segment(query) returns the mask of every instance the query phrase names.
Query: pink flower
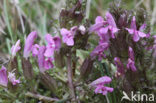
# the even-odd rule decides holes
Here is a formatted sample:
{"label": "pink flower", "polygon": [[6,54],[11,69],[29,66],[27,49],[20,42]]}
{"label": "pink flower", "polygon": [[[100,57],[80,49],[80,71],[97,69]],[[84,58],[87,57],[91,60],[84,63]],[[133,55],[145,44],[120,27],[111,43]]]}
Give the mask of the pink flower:
{"label": "pink flower", "polygon": [[108,43],[100,43],[91,53],[90,55],[92,58],[93,59],[97,58],[95,57],[98,56],[98,60],[101,61],[103,57],[104,58],[107,56],[104,54],[104,50],[108,50],[107,49],[109,45]]}
{"label": "pink flower", "polygon": [[7,72],[6,68],[3,66],[2,67],[0,70],[0,85],[5,86],[6,87],[8,83]]}
{"label": "pink flower", "polygon": [[53,68],[52,59],[53,61],[53,59],[49,57],[47,58],[46,59],[44,55],[45,53],[46,47],[44,46],[40,46],[38,52],[38,63],[40,71],[41,72],[46,72],[44,71],[51,69],[49,68]]}
{"label": "pink flower", "polygon": [[110,37],[111,38],[115,38],[115,33],[118,32],[119,29],[117,27],[113,17],[109,12],[107,12],[105,18],[106,16],[106,20],[108,21],[104,21],[104,19],[100,16],[97,17],[95,21],[95,24],[92,26],[91,27],[89,31],[92,32],[94,31],[99,35],[100,39],[101,40],[105,42],[109,42]]}
{"label": "pink flower", "polygon": [[44,68],[47,70],[54,67],[53,62],[52,64],[53,60],[52,58],[47,58],[46,60],[45,58],[44,64]]}
{"label": "pink flower", "polygon": [[33,57],[36,57],[38,55],[38,51],[40,46],[38,44],[34,44],[36,45],[33,45],[32,52]]}
{"label": "pink flower", "polygon": [[101,28],[103,27],[108,23],[105,21],[104,20],[101,16],[97,16],[95,20],[95,24],[94,25],[90,27],[89,31],[90,33],[96,31],[97,33],[100,29]]}
{"label": "pink flower", "polygon": [[19,78],[17,81],[15,74],[16,73],[10,72],[9,71],[8,77],[9,81],[14,85],[21,83],[20,82]]}
{"label": "pink flower", "polygon": [[105,84],[109,84],[112,80],[111,78],[107,76],[102,76],[104,77],[99,78],[91,83],[91,86],[95,87],[95,91],[94,91],[97,95],[97,93],[101,93],[101,94],[105,95],[109,92],[113,92],[114,89],[109,87],[104,86]]}
{"label": "pink flower", "polygon": [[117,68],[117,72],[121,74],[122,76],[124,73],[124,66],[119,57],[115,57],[114,60],[115,64]]}
{"label": "pink flower", "polygon": [[98,85],[95,90],[94,92],[97,94],[98,93],[100,93],[104,95],[107,95],[108,92],[113,92],[114,89],[112,88],[101,85]]}
{"label": "pink flower", "polygon": [[59,37],[53,37],[49,34],[48,33],[45,37],[45,38],[48,43],[47,47],[46,45],[46,50],[44,55],[47,57],[49,57],[53,56],[55,50],[58,51],[60,49],[61,45],[61,41]]}
{"label": "pink flower", "polygon": [[136,71],[135,62],[129,58],[128,60],[127,67],[127,68],[132,70],[134,73]]}
{"label": "pink flower", "polygon": [[110,38],[109,34],[107,34],[108,30],[106,29],[105,28],[105,27],[108,23],[109,22],[105,21],[104,20],[101,16],[97,16],[95,20],[95,24],[94,25],[90,27],[89,32],[91,33],[92,32],[96,32],[100,38],[100,40],[107,42],[109,42],[109,38]]}
{"label": "pink flower", "polygon": [[30,53],[31,52],[33,47],[34,41],[37,37],[37,33],[38,32],[34,31],[30,33],[26,39],[26,42],[25,43],[23,56],[26,58],[28,58]]}
{"label": "pink flower", "polygon": [[11,49],[11,53],[13,57],[17,55],[15,54],[21,49],[20,44],[20,40],[18,40],[15,45],[13,45]]}
{"label": "pink flower", "polygon": [[69,30],[68,30],[64,28],[61,29],[61,33],[63,42],[67,44],[69,46],[73,46],[74,44],[74,40],[75,32],[77,29],[77,27],[75,26],[73,27]]}
{"label": "pink flower", "polygon": [[143,37],[141,38],[146,37],[146,34],[140,31],[142,30],[146,27],[144,26],[145,24],[142,25],[138,31],[136,25],[136,20],[134,15],[131,22],[131,27],[130,28],[126,28],[127,31],[131,34],[133,34],[133,39],[136,43],[137,42],[140,40],[140,37]]}
{"label": "pink flower", "polygon": [[136,71],[135,62],[134,56],[134,52],[132,48],[130,46],[129,48],[129,57],[127,65],[127,68],[133,70],[131,71]]}
{"label": "pink flower", "polygon": [[115,33],[118,32],[119,29],[117,27],[113,17],[111,14],[112,13],[107,12],[106,15],[106,19],[109,25],[101,30],[101,33],[105,33],[109,32],[110,33],[112,38],[115,38]]}

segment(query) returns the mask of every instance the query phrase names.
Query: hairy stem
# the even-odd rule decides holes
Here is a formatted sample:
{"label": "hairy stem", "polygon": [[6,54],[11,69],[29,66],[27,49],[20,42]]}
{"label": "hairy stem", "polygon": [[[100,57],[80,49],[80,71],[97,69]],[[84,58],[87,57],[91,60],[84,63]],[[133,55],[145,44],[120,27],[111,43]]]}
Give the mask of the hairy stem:
{"label": "hairy stem", "polygon": [[58,99],[49,97],[43,96],[42,95],[29,92],[28,92],[24,95],[26,96],[38,99],[42,101],[52,102],[56,101],[60,101]]}
{"label": "hairy stem", "polygon": [[75,94],[74,87],[72,79],[72,74],[71,61],[71,56],[69,54],[67,57],[67,71],[68,81],[69,85],[68,83],[70,92],[71,95],[71,99],[72,97],[75,101],[75,96],[76,98]]}

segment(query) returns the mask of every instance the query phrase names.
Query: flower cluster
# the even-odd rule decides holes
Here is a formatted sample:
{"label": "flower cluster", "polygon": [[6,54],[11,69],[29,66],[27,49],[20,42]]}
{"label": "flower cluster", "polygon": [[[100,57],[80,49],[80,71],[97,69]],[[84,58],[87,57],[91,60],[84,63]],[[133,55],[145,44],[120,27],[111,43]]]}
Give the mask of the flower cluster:
{"label": "flower cluster", "polygon": [[[110,43],[110,39],[114,39],[119,35],[115,35],[120,31],[117,26],[113,17],[110,12],[107,12],[105,18],[106,18],[106,22],[101,16],[97,16],[96,20],[95,18],[95,23],[94,25],[90,27],[90,32],[94,32],[97,33],[100,38],[99,43],[99,45],[92,51],[91,56],[94,60],[96,56],[98,56],[98,60],[102,60],[102,58],[106,58],[106,54],[105,56],[104,51],[108,50]],[[146,24],[144,23],[137,31],[136,20],[135,16],[134,15],[131,21],[131,24],[130,28],[125,28],[125,30],[127,30],[132,37],[134,42],[138,42],[140,39],[141,38],[147,37],[148,38],[150,33],[146,34],[147,33],[141,32],[146,28]],[[136,71],[134,55],[133,49],[130,46],[129,48],[129,57],[128,59],[127,68],[133,70],[131,71]],[[114,62],[117,68],[117,72],[120,74],[124,74],[124,66],[119,57],[114,57]]]}
{"label": "flower cluster", "polygon": [[75,31],[77,30],[77,26],[72,27],[70,30],[68,30],[64,28],[61,29],[61,33],[63,42],[67,44],[69,46],[73,46],[74,45],[74,41]]}
{"label": "flower cluster", "polygon": [[115,37],[115,33],[117,33],[119,29],[117,27],[112,15],[108,12],[106,14],[106,21],[104,21],[104,19],[100,16],[99,16],[95,19],[95,23],[94,25],[90,27],[90,32],[96,32],[100,38],[99,43],[99,45],[95,48],[91,54],[91,57],[93,57],[93,59],[97,56],[99,56],[99,61],[100,59],[101,61],[102,57],[106,57],[105,53],[104,55],[103,52],[103,51],[107,50],[107,49],[109,46],[109,39],[112,38],[114,39]]}
{"label": "flower cluster", "polygon": [[57,37],[53,37],[49,34],[46,34],[45,37],[45,39],[47,42],[48,43],[47,46],[41,46],[37,44],[34,44],[34,41],[37,37],[37,33],[38,32],[34,31],[30,33],[27,38],[25,43],[24,52],[24,57],[27,59],[29,56],[30,52],[32,52],[32,54],[35,58],[36,56],[38,60],[38,64],[39,66],[40,72],[43,72],[51,68],[53,68],[53,66],[54,66],[52,62],[53,62],[53,58],[54,52],[59,50],[61,46],[61,42],[60,38],[56,36]]}
{"label": "flower cluster", "polygon": [[[31,56],[31,53],[33,58],[37,59],[39,69],[41,73],[43,73],[47,70],[54,68],[54,56],[56,52],[60,52],[61,44],[62,42],[68,46],[71,51],[72,51],[72,47],[76,44],[77,46],[77,34],[83,34],[80,36],[85,36],[86,30],[89,35],[93,32],[94,32],[99,35],[99,40],[98,44],[95,48],[90,54],[91,61],[93,61],[97,56],[100,62],[103,58],[107,58],[106,51],[110,50],[111,45],[113,45],[112,41],[117,41],[118,36],[122,30],[131,38],[132,43],[127,44],[123,51],[124,51],[125,55],[123,60],[122,58],[121,53],[113,55],[110,52],[110,57],[113,61],[115,65],[117,68],[117,76],[121,76],[127,74],[124,72],[126,72],[125,68],[134,72],[138,71],[137,70],[138,65],[136,66],[137,63],[134,61],[137,60],[136,51],[134,50],[133,52],[134,46],[132,45],[138,43],[140,39],[145,38],[149,38],[150,34],[151,33],[147,33],[147,34],[142,31],[144,31],[146,27],[146,23],[143,24],[138,28],[136,24],[136,19],[134,15],[132,18],[130,27],[126,26],[127,27],[121,28],[119,27],[117,21],[114,17],[110,12],[106,12],[105,19],[100,16],[97,16],[95,20],[95,24],[90,27],[89,29],[89,33],[88,32],[85,27],[81,25],[79,26],[74,26],[69,29],[63,28],[60,30],[61,38],[57,36],[52,37],[49,33],[45,35],[45,40],[47,45],[42,45],[35,43],[36,38],[37,39],[38,35],[36,31],[31,32],[27,37],[25,41],[25,44],[23,54],[24,60],[28,60]],[[112,79],[111,78],[107,76],[103,76],[92,82],[91,84],[95,89],[94,93],[100,93],[106,96],[108,92],[113,92],[114,89],[106,86],[107,84],[111,83]],[[3,66],[0,70],[0,85],[5,86],[5,88],[8,84],[8,82],[10,82],[14,85],[20,83],[20,80],[16,78],[14,71],[10,72]],[[21,49],[20,44],[20,40],[19,40],[12,46],[11,51],[12,60],[16,56],[17,52]],[[154,55],[156,58],[156,36],[154,36],[154,43],[153,47],[154,51]],[[127,62],[122,62],[122,61],[126,61]],[[121,46],[119,45],[117,44],[117,46]],[[119,48],[121,47],[116,47]]]}

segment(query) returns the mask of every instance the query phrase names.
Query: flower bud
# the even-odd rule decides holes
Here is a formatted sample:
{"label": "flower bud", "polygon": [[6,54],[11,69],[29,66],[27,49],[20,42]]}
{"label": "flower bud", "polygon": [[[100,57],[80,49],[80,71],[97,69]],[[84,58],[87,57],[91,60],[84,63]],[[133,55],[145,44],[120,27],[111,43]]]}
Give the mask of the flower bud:
{"label": "flower bud", "polygon": [[64,57],[60,52],[55,52],[54,59],[55,57],[55,63],[56,67],[61,68],[63,68],[65,66],[65,62]]}
{"label": "flower bud", "polygon": [[34,74],[33,70],[32,65],[29,60],[30,59],[26,60],[24,57],[22,60],[22,66],[23,72],[25,79],[30,80],[32,80],[34,78]]}
{"label": "flower bud", "polygon": [[42,73],[40,72],[39,76],[41,80],[41,83],[47,88],[55,94],[57,87],[57,85],[56,80],[47,73],[46,72]]}
{"label": "flower bud", "polygon": [[80,73],[82,78],[88,77],[88,76],[92,69],[93,65],[93,60],[90,59],[92,58],[86,58],[80,68]]}

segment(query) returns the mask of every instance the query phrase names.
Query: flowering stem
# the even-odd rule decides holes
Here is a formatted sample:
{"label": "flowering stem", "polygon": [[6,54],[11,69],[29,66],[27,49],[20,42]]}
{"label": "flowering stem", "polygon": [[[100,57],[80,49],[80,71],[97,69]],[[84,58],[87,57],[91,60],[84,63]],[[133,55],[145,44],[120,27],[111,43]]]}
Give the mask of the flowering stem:
{"label": "flowering stem", "polygon": [[72,74],[71,61],[71,56],[69,54],[67,57],[67,71],[68,75],[67,73],[68,78],[69,88],[71,96],[75,101],[75,96],[76,98],[75,94],[74,87],[72,79]]}

